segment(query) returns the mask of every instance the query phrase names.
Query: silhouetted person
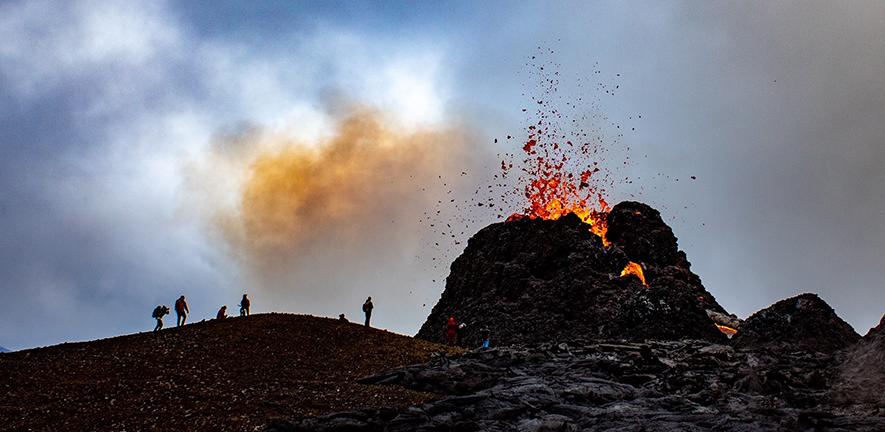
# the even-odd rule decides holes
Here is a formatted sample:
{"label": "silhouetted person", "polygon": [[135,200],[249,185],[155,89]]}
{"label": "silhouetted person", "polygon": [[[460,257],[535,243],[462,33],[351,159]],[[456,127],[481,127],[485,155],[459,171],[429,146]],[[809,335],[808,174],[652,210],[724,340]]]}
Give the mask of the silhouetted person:
{"label": "silhouetted person", "polygon": [[184,295],[181,295],[179,299],[175,303],[175,309],[177,316],[177,326],[181,326],[185,324],[187,316],[189,312],[189,308]]}
{"label": "silhouetted person", "polygon": [[216,316],[216,319],[224,319],[228,317],[226,312],[227,308],[226,305],[223,305],[219,310]]}
{"label": "silhouetted person", "polygon": [[368,297],[366,301],[364,303],[362,307],[362,309],[365,314],[365,326],[368,327],[370,326],[370,320],[373,308],[373,304],[371,298],[372,297]]}
{"label": "silhouetted person", "polygon": [[450,316],[447,322],[446,327],[446,340],[447,344],[453,346],[457,344],[457,339],[458,325],[456,320],[454,316]]}
{"label": "silhouetted person", "polygon": [[163,305],[159,305],[153,310],[152,317],[156,319],[156,325],[153,332],[155,332],[163,328],[163,316],[169,314],[170,310],[168,306]]}
{"label": "silhouetted person", "polygon": [[347,318],[345,317],[345,313],[344,315],[343,313],[339,315],[339,321],[342,322],[349,322]]}
{"label": "silhouetted person", "polygon": [[250,315],[250,307],[251,303],[249,297],[248,299],[247,294],[243,294],[243,296],[240,303],[240,316],[246,316]]}

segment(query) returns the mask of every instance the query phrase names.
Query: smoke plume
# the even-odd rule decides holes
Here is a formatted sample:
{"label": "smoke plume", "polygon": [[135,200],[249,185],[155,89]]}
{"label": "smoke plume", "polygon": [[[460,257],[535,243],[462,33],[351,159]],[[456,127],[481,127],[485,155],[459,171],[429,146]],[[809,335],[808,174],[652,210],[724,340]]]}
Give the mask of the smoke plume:
{"label": "smoke plume", "polygon": [[477,156],[467,152],[467,136],[460,129],[433,127],[404,129],[378,111],[366,108],[353,108],[333,119],[327,134],[313,142],[298,139],[286,133],[251,128],[217,139],[211,154],[199,169],[200,189],[210,207],[211,225],[243,268],[247,291],[259,291],[260,302],[274,302],[265,308],[333,315],[346,311],[356,314],[360,302],[370,295],[384,303],[421,315],[419,291],[427,291],[428,280],[425,260],[431,260],[425,212],[437,204],[440,197],[461,194],[469,187],[461,174]]}

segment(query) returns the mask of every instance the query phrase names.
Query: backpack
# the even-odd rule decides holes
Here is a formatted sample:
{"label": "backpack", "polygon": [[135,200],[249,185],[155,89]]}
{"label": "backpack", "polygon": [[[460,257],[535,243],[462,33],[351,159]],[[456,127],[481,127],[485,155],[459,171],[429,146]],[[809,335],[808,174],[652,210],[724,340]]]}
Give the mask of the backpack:
{"label": "backpack", "polygon": [[158,318],[162,317],[162,314],[163,310],[162,306],[158,306],[153,310],[152,317],[153,318]]}

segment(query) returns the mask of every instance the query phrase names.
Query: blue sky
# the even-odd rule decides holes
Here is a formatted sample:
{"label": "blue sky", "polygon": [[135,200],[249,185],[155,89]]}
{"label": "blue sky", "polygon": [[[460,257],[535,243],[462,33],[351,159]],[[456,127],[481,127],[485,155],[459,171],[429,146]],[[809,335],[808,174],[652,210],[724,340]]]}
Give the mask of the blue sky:
{"label": "blue sky", "polygon": [[[206,162],[224,136],[249,128],[310,141],[326,136],[336,120],[336,100],[376,107],[402,127],[466,130],[451,157],[454,165],[481,167],[497,152],[515,150],[492,140],[524,131],[525,90],[533,84],[525,61],[543,47],[562,70],[562,94],[599,97],[599,108],[613,121],[635,128],[616,145],[630,145],[633,163],[622,172],[640,180],[613,192],[614,202],[634,194],[663,211],[704,283],[727,309],[743,317],[780,299],[804,292],[817,292],[861,333],[878,322],[885,304],[880,275],[885,238],[885,195],[883,191],[885,80],[884,6],[871,2],[724,2],[713,5],[675,2],[413,2],[265,2],[257,7],[236,2],[8,2],[0,3],[0,223],[0,288],[11,307],[0,319],[0,345],[15,349],[151,329],[150,310],[187,292],[196,319],[210,318],[221,304],[234,305],[244,289],[253,294],[255,309],[356,316],[364,295],[374,295],[377,324],[399,332],[414,333],[440,293],[445,270],[412,260],[412,252],[450,258],[460,251],[425,250],[431,234],[420,232],[366,239],[346,257],[327,246],[304,260],[336,270],[292,275],[291,290],[256,286],[233,247],[208,222],[220,207],[235,205],[243,163],[227,171]],[[579,84],[596,70],[619,87],[618,95],[601,97]],[[495,218],[476,213],[464,237]],[[388,252],[371,259],[358,258],[379,248]]]}

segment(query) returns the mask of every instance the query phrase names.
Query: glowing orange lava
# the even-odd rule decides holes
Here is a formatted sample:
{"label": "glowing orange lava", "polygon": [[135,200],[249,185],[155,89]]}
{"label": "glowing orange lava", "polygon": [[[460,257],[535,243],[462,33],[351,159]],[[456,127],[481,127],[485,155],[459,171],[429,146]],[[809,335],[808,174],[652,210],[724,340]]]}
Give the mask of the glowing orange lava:
{"label": "glowing orange lava", "polygon": [[645,279],[642,267],[637,263],[630,261],[625,267],[622,271],[620,275],[622,277],[629,275],[634,275],[638,277],[641,281],[643,285],[647,286],[646,279]]}
{"label": "glowing orange lava", "polygon": [[[538,89],[540,93],[531,96],[533,103],[537,107],[528,124],[522,147],[519,180],[519,194],[526,199],[523,210],[507,219],[514,220],[523,218],[555,220],[572,212],[590,226],[590,231],[601,238],[605,247],[610,244],[607,238],[607,216],[610,208],[606,200],[608,189],[618,182],[605,162],[610,145],[597,128],[589,131],[583,128],[595,115],[588,119],[586,113],[580,113],[578,107],[586,107],[582,98],[564,100],[558,89],[560,75],[557,64],[531,63],[539,82]],[[502,178],[507,178],[514,164],[501,160]]]}
{"label": "glowing orange lava", "polygon": [[[534,177],[526,183],[523,193],[529,204],[522,213],[511,216],[508,221],[525,217],[554,220],[573,212],[583,221],[591,226],[590,231],[601,238],[605,247],[611,243],[606,239],[607,225],[607,215],[610,209],[599,188],[591,187],[589,182],[594,173],[598,172],[599,168],[583,170],[578,176],[564,168],[570,157],[558,143],[550,143],[539,140],[545,131],[530,125],[527,141],[523,148],[529,167],[524,171]],[[565,147],[572,147],[570,140]]]}
{"label": "glowing orange lava", "polygon": [[715,323],[714,323],[718,330],[724,334],[731,336],[737,333],[738,332],[736,329],[726,326]]}

